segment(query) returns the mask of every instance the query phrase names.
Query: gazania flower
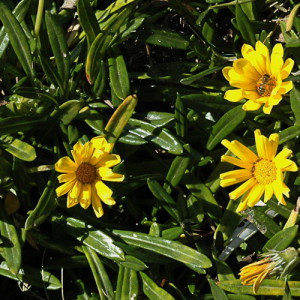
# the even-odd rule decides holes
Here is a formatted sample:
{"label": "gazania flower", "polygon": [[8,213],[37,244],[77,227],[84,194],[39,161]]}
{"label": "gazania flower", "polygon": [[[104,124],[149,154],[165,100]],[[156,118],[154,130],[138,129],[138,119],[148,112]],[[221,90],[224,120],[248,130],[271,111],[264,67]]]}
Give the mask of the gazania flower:
{"label": "gazania flower", "polygon": [[283,48],[281,44],[276,44],[273,49],[271,56],[267,47],[262,42],[258,41],[254,50],[252,46],[244,44],[241,51],[243,58],[235,60],[233,63],[233,67],[227,67],[223,68],[223,74],[231,86],[238,88],[233,90],[228,90],[225,94],[224,98],[232,102],[238,102],[245,98],[249,100],[243,105],[243,110],[250,111],[257,110],[263,105],[263,112],[269,115],[274,105],[278,104],[282,99],[282,95],[290,91],[294,87],[291,81],[282,82],[289,76],[295,62],[289,58],[284,63],[283,56]]}
{"label": "gazania flower", "polygon": [[256,154],[239,142],[235,140],[231,142],[223,139],[222,144],[239,158],[223,155],[221,161],[230,163],[241,168],[240,169],[227,172],[220,175],[221,180],[220,185],[224,187],[230,186],[238,183],[245,182],[229,194],[230,198],[235,200],[244,195],[242,200],[237,209],[238,212],[254,206],[264,194],[264,201],[266,202],[274,195],[281,204],[286,204],[283,195],[289,198],[289,188],[283,182],[283,172],[290,171],[297,171],[298,169],[295,163],[287,158],[292,154],[291,150],[285,148],[276,155],[279,139],[279,134],[271,134],[269,139],[261,134],[258,128],[255,132],[255,138],[257,154]]}
{"label": "gazania flower", "polygon": [[124,175],[113,173],[110,168],[120,163],[120,157],[114,154],[110,154],[113,144],[108,143],[104,137],[96,137],[83,145],[79,141],[75,144],[72,151],[73,160],[66,156],[59,159],[55,165],[55,170],[64,174],[59,175],[58,179],[60,183],[64,183],[56,189],[57,196],[59,197],[67,193],[67,207],[69,208],[79,203],[83,209],[87,209],[91,203],[97,217],[101,217],[103,214],[103,209],[101,203],[101,201],[108,205],[114,205],[115,201],[112,197],[112,190],[102,181],[107,181],[120,182],[124,180]]}
{"label": "gazania flower", "polygon": [[298,252],[295,248],[290,247],[282,251],[272,251],[262,254],[263,259],[259,261],[250,264],[246,266],[241,269],[239,274],[243,285],[253,285],[253,290],[254,294],[258,292],[259,287],[263,280],[268,278],[272,276],[283,278],[291,272],[294,267],[299,263]]}

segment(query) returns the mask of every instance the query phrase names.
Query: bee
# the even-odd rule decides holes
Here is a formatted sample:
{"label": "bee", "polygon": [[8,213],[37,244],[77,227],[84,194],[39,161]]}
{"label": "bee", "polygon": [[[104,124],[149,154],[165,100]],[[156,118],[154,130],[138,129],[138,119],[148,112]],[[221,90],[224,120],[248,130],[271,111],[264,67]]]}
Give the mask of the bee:
{"label": "bee", "polygon": [[265,73],[259,81],[258,80],[257,87],[257,91],[260,96],[264,96],[264,95],[266,91],[267,86],[270,80],[270,75],[266,74]]}

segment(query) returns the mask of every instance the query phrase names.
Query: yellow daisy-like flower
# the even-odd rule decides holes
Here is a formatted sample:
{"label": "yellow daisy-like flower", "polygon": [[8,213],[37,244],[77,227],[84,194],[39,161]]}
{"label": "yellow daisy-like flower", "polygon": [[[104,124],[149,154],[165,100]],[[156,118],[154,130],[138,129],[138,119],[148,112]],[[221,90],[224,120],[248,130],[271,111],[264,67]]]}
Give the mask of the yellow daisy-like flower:
{"label": "yellow daisy-like flower", "polygon": [[282,95],[290,91],[293,87],[292,81],[282,81],[289,76],[295,62],[289,58],[284,63],[283,56],[283,48],[281,44],[276,44],[274,47],[270,56],[268,48],[261,42],[257,41],[255,51],[251,45],[245,44],[242,47],[242,54],[243,58],[235,60],[233,63],[233,67],[227,67],[223,68],[223,75],[228,80],[230,85],[239,89],[230,90],[226,91],[224,98],[232,102],[238,102],[245,98],[249,100],[243,105],[243,109],[247,111],[257,110],[263,105],[263,112],[269,115],[274,105],[278,104],[282,99]]}
{"label": "yellow daisy-like flower", "polygon": [[74,206],[79,203],[83,209],[87,209],[91,203],[95,213],[98,218],[103,215],[103,209],[101,203],[101,201],[108,205],[114,205],[115,201],[112,197],[112,190],[102,182],[105,181],[120,182],[124,180],[124,175],[113,173],[111,167],[119,164],[121,160],[119,156],[114,154],[110,154],[113,147],[113,144],[108,143],[104,137],[98,136],[83,145],[78,141],[73,147],[72,154],[74,161],[66,156],[59,159],[55,165],[55,170],[64,174],[58,175],[58,181],[63,184],[56,189],[57,196],[59,197],[67,193],[67,207],[69,208]]}
{"label": "yellow daisy-like flower", "polygon": [[281,251],[275,251],[275,250],[259,255],[264,258],[259,261],[250,264],[246,266],[241,269],[239,274],[243,285],[253,285],[253,290],[254,294],[258,292],[259,287],[263,280],[268,278],[272,276],[279,277],[284,277],[288,275],[299,262],[298,255],[298,251],[294,248],[290,247],[286,249]]}
{"label": "yellow daisy-like flower", "polygon": [[238,183],[245,182],[229,194],[230,198],[234,200],[244,195],[242,200],[236,211],[243,211],[249,207],[253,207],[260,199],[264,193],[264,201],[266,202],[274,195],[281,204],[286,204],[283,195],[289,198],[289,193],[290,189],[283,183],[283,172],[290,171],[294,172],[298,170],[297,165],[292,161],[287,159],[292,153],[291,149],[285,148],[276,155],[278,146],[279,138],[279,134],[271,134],[269,139],[261,134],[258,128],[255,132],[255,138],[257,154],[256,154],[239,142],[235,140],[231,142],[223,139],[222,144],[239,158],[223,155],[220,161],[230,163],[241,168],[240,169],[227,172],[220,175],[221,180],[220,185],[224,187],[230,186]]}

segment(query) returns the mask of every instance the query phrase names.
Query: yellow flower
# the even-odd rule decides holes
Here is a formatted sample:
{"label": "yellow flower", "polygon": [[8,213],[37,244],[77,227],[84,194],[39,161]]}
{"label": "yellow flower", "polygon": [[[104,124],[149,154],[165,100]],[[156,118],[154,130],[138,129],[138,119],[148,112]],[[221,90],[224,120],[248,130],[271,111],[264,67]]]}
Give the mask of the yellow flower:
{"label": "yellow flower", "polygon": [[73,147],[72,154],[74,161],[66,156],[59,159],[55,165],[55,170],[64,174],[59,175],[58,179],[60,183],[64,183],[56,189],[57,196],[59,197],[68,193],[67,198],[67,207],[69,208],[79,203],[83,209],[87,209],[91,203],[97,217],[101,217],[103,214],[103,209],[101,203],[101,201],[108,205],[114,205],[115,201],[112,197],[112,190],[102,182],[107,181],[120,182],[124,180],[124,175],[113,173],[110,168],[120,163],[120,156],[110,153],[113,147],[113,144],[108,143],[104,137],[98,136],[83,145],[78,141]]}
{"label": "yellow flower", "polygon": [[260,255],[263,259],[259,261],[250,264],[246,266],[241,269],[239,274],[243,285],[253,285],[253,290],[254,294],[258,292],[259,287],[263,280],[268,278],[272,276],[283,278],[288,275],[293,269],[299,263],[298,252],[295,248],[290,247],[281,251],[277,251],[273,250],[264,254]]}
{"label": "yellow flower", "polygon": [[282,81],[289,76],[295,62],[289,58],[284,63],[283,56],[283,48],[281,44],[276,44],[273,49],[271,56],[267,47],[262,42],[258,41],[254,50],[252,46],[244,44],[242,48],[242,54],[243,58],[235,60],[233,63],[233,67],[227,67],[223,68],[223,75],[228,80],[230,85],[239,89],[230,90],[226,91],[224,98],[232,102],[238,102],[245,98],[249,100],[243,105],[243,110],[250,111],[257,110],[263,105],[263,112],[269,115],[274,105],[278,104],[282,99],[282,95],[290,91],[293,87],[292,81]]}
{"label": "yellow flower", "polygon": [[289,198],[289,193],[290,189],[283,183],[283,172],[290,171],[297,171],[298,169],[295,163],[287,158],[292,154],[291,150],[285,148],[276,155],[278,146],[279,138],[279,134],[271,134],[269,139],[261,134],[258,128],[255,132],[255,138],[257,154],[256,154],[239,142],[235,140],[231,142],[223,139],[222,144],[239,158],[223,155],[220,161],[230,163],[241,168],[240,169],[227,172],[220,175],[221,180],[220,185],[224,187],[230,186],[238,183],[245,182],[229,194],[230,198],[234,200],[244,195],[242,200],[236,211],[243,211],[249,207],[253,207],[260,199],[264,193],[264,201],[267,202],[274,194],[280,203],[286,204],[283,195]]}

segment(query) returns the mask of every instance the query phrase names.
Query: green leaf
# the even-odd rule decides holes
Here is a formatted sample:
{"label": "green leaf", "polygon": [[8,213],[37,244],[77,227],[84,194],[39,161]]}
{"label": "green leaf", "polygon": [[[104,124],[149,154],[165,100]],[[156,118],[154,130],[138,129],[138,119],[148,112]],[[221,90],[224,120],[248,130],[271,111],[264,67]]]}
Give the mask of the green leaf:
{"label": "green leaf", "polygon": [[[286,283],[282,280],[274,280],[266,279],[261,283],[259,288],[255,295],[266,295],[264,296],[272,295],[279,296],[285,294],[285,289]],[[221,288],[225,290],[233,293],[246,294],[254,295],[253,286],[247,286],[242,284],[240,280],[232,280],[228,281],[217,282]],[[292,296],[300,296],[300,281],[290,281],[288,282],[291,292]]]}
{"label": "green leaf", "polygon": [[28,40],[19,22],[16,18],[12,13],[3,0],[0,0],[0,18],[5,28],[5,30],[9,37],[10,42],[27,76],[33,81],[35,77],[35,73],[33,67],[32,69],[33,62]]}
{"label": "green leaf", "polygon": [[0,119],[0,135],[4,135],[19,132],[25,132],[34,129],[39,126],[40,126],[45,122],[45,118],[41,118],[35,119],[27,117],[21,116],[15,116],[11,117],[8,117]]}
{"label": "green leaf", "polygon": [[5,261],[0,264],[0,273],[1,275],[14,280],[23,282],[23,283],[42,288],[44,289],[53,290],[61,289],[61,284],[59,280],[52,274],[42,269],[37,269],[27,266],[22,266],[24,267],[18,271],[20,272],[16,275],[12,274],[9,270],[8,266]]}
{"label": "green leaf", "polygon": [[211,134],[207,143],[207,150],[211,150],[218,144],[229,134],[243,121],[246,116],[246,112],[242,109],[242,106],[237,106],[229,111],[223,115],[213,127],[212,133]]}
{"label": "green leaf", "polygon": [[72,236],[80,242],[94,250],[101,255],[110,259],[117,261],[124,261],[125,259],[122,249],[114,245],[114,241],[106,234],[90,225],[86,224],[86,223],[71,217],[68,218],[55,216],[51,219],[55,222],[61,227],[62,227],[67,234]]}
{"label": "green leaf", "polygon": [[100,31],[99,25],[98,23],[90,2],[89,0],[78,0],[77,3],[77,9],[79,20],[83,30],[85,33],[87,37],[88,45],[90,46],[93,42]]}
{"label": "green leaf", "polygon": [[193,83],[193,82],[202,78],[205,76],[215,73],[222,69],[224,67],[216,66],[218,67],[213,67],[203,71],[197,74],[191,76],[187,78],[182,79],[180,82],[185,85],[189,85]]}
{"label": "green leaf", "polygon": [[157,127],[149,123],[140,120],[134,119],[130,119],[127,127],[129,133],[141,138],[158,146],[167,151],[171,154],[178,155],[182,154],[183,150],[181,142],[171,133],[166,129]]}
{"label": "green leaf", "polygon": [[[30,6],[31,2],[31,0],[24,0],[20,1],[13,11],[13,14],[19,22],[22,22],[26,15]],[[2,58],[3,54],[4,54],[6,49],[9,44],[9,38],[7,32],[6,32],[4,27],[2,27],[0,31],[0,58]]]}
{"label": "green leaf", "polygon": [[41,224],[48,217],[55,207],[56,205],[55,201],[56,195],[55,189],[56,183],[56,173],[53,171],[41,196],[36,206],[33,211],[30,212],[28,217],[25,223],[25,229],[27,230],[37,226]]}
{"label": "green leaf", "polygon": [[130,86],[128,74],[125,61],[118,47],[116,45],[112,47],[111,47],[108,52],[109,56],[108,58],[109,74],[111,87],[118,98],[122,100],[126,98],[129,95],[130,91]]}
{"label": "green leaf", "polygon": [[169,48],[177,49],[186,50],[189,48],[189,41],[187,37],[183,34],[178,32],[173,32],[169,30],[164,29],[162,30],[156,29],[152,29],[152,34],[146,39],[146,43],[164,47]]}
{"label": "green leaf", "polygon": [[9,270],[12,274],[17,275],[21,267],[21,261],[22,257],[21,246],[17,230],[11,218],[7,214],[3,205],[3,201],[0,201],[0,228],[2,244],[1,245],[1,254],[5,260],[7,264]]}
{"label": "green leaf", "polygon": [[158,286],[149,276],[142,272],[140,272],[141,277],[143,282],[143,291],[146,296],[151,300],[175,300],[175,298],[168,293],[168,292]]}
{"label": "green leaf", "polygon": [[300,93],[299,89],[295,86],[294,87],[290,93],[290,97],[291,107],[295,117],[295,121],[294,125],[299,126],[300,124]]}
{"label": "green leaf", "polygon": [[120,266],[118,276],[116,295],[115,299],[118,300],[133,300],[138,298],[139,290],[139,284],[137,274],[138,273],[134,270],[130,269]]}
{"label": "green leaf", "polygon": [[214,299],[223,300],[228,300],[228,298],[225,292],[217,285],[216,285],[215,281],[211,280],[213,279],[208,279],[209,284],[211,289],[212,294],[214,298]]}
{"label": "green leaf", "polygon": [[148,268],[148,267],[144,262],[133,256],[126,255],[125,258],[126,259],[118,264],[122,265],[124,267],[137,271],[142,271]]}
{"label": "green leaf", "polygon": [[176,202],[173,199],[168,193],[157,181],[150,178],[148,178],[147,183],[150,190],[153,194],[159,201],[160,203],[170,215],[171,216],[178,222],[180,221],[179,214],[177,208]]}
{"label": "green leaf", "polygon": [[187,246],[174,241],[163,239],[165,238],[151,236],[143,233],[134,232],[117,230],[113,230],[113,233],[121,238],[129,244],[149,250],[168,257],[186,264],[187,266],[196,271],[203,273],[203,268],[211,268],[211,262],[209,258],[205,255]]}
{"label": "green leaf", "polygon": [[244,40],[249,43],[253,46],[255,45],[256,40],[254,32],[251,25],[250,21],[248,17],[244,12],[241,7],[237,2],[235,12],[237,24],[239,30]]}
{"label": "green leaf", "polygon": [[92,249],[88,247],[82,246],[83,251],[88,261],[93,274],[93,277],[96,283],[98,289],[99,295],[101,299],[106,299],[110,300],[114,299],[114,292],[108,275],[103,265],[96,252]]}
{"label": "green leaf", "polygon": [[175,105],[175,119],[176,121],[175,126],[177,135],[183,138],[185,136],[186,130],[186,109],[179,93],[177,93],[177,95]]}
{"label": "green leaf", "polygon": [[137,99],[136,95],[130,95],[120,104],[108,122],[105,128],[105,134],[106,138],[109,143],[115,143],[116,141],[119,137],[127,123],[131,117],[137,104]]}
{"label": "green leaf", "polygon": [[286,249],[292,242],[295,238],[297,234],[298,230],[298,225],[294,225],[294,226],[289,227],[278,232],[270,239],[267,242],[264,246],[263,249],[264,252],[271,250],[281,251],[282,250]]}
{"label": "green leaf", "polygon": [[36,153],[35,148],[30,145],[27,143],[16,138],[14,138],[10,136],[7,136],[3,139],[0,138],[0,141],[1,147],[14,156],[22,160],[27,161],[32,161],[36,159]]}
{"label": "green leaf", "polygon": [[67,86],[70,73],[70,66],[69,53],[65,33],[61,25],[57,16],[53,15],[47,10],[45,14],[45,19],[47,30],[48,35],[50,43],[55,59],[58,73],[63,83],[63,90],[64,92]]}
{"label": "green leaf", "polygon": [[279,144],[281,144],[285,143],[290,140],[294,139],[296,137],[300,134],[300,126],[291,126],[283,130],[279,133]]}

